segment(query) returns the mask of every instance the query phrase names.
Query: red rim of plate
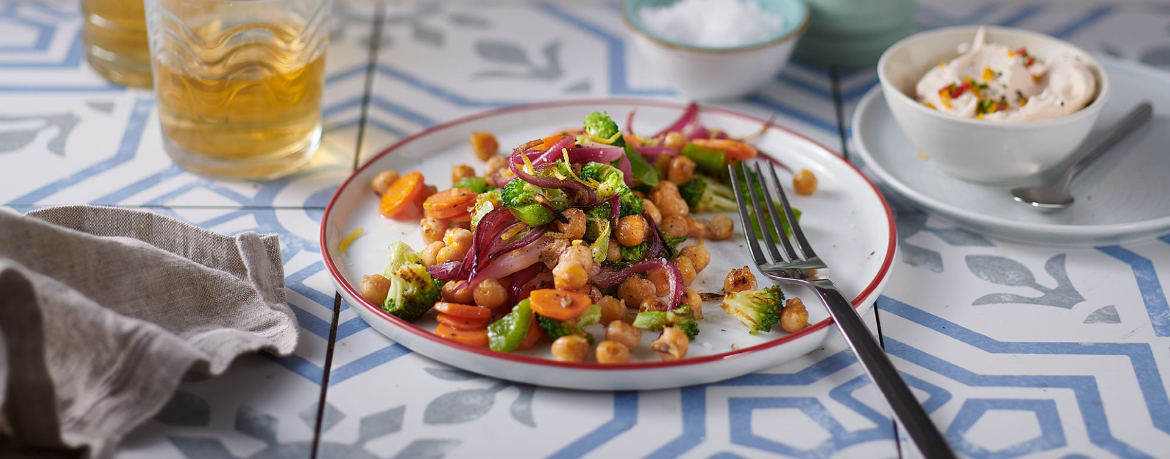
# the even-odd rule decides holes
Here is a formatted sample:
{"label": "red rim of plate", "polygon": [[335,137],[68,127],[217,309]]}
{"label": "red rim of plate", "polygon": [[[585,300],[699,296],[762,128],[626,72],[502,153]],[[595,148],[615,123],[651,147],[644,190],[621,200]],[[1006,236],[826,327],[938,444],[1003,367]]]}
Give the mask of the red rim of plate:
{"label": "red rim of plate", "polygon": [[[365,308],[387,321],[421,338],[484,357],[524,364],[556,367],[579,370],[648,370],[700,364],[734,358],[775,347],[800,338],[828,327],[832,319],[827,318],[799,332],[786,335],[758,345],[712,355],[669,361],[627,363],[602,365],[595,362],[563,362],[542,358],[492,351],[488,349],[470,346],[442,338],[431,332],[390,314],[365,300],[344,278],[334,264],[326,240],[326,228],[334,205],[341,194],[361,172],[382,157],[417,139],[447,128],[481,119],[509,113],[570,106],[625,105],[686,109],[684,104],[664,101],[631,99],[582,99],[519,105],[485,111],[431,127],[400,140],[368,160],[345,180],[331,198],[323,216],[319,241],[324,262],[335,282],[343,288],[350,297],[358,300],[356,307]],[[834,153],[822,144],[790,130],[773,124],[769,129],[777,129],[815,145],[854,170],[863,181],[870,186],[884,208],[888,224],[889,239],[884,260],[876,276],[851,302],[854,308],[858,307],[861,299],[873,293],[887,275],[892,263],[896,246],[896,227],[892,212],[887,202],[876,186],[854,165]],[[700,112],[710,112],[745,119],[763,124],[767,121],[744,113],[714,107],[700,106]],[[766,155],[769,160],[777,161]]]}

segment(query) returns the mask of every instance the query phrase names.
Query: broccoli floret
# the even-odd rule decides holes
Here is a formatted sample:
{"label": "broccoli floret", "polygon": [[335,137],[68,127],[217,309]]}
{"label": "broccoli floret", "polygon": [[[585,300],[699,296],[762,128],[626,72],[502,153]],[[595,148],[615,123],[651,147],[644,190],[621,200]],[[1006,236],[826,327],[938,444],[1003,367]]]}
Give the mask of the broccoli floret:
{"label": "broccoli floret", "polygon": [[762,331],[770,331],[772,326],[779,320],[785,296],[777,285],[763,289],[729,293],[724,297],[721,308],[729,315],[739,320],[749,327],[749,333],[754,335]]}
{"label": "broccoli floret", "polygon": [[543,195],[556,209],[564,209],[569,203],[567,195],[561,190],[555,189],[546,189],[537,186],[518,178],[510,181],[500,190],[500,198],[501,202],[504,206],[513,208],[522,206],[528,204],[536,203],[536,195]]}
{"label": "broccoli floret", "polygon": [[403,242],[398,241],[390,246],[390,260],[383,272],[383,276],[390,280],[390,287],[385,301],[381,306],[386,312],[408,321],[419,318],[431,309],[436,301],[441,301],[441,281],[433,279],[421,262],[421,258]]}
{"label": "broccoli floret", "polygon": [[615,140],[620,139],[620,131],[617,124],[604,112],[593,112],[586,117],[583,126],[585,132],[597,140],[607,144],[614,144]]}
{"label": "broccoli floret", "polygon": [[601,315],[601,311],[599,305],[590,305],[580,316],[566,320],[558,320],[549,318],[538,314],[537,317],[538,323],[544,332],[548,335],[550,339],[555,341],[558,337],[579,333],[584,334],[591,345],[594,342],[592,336],[584,331],[584,327],[598,323]]}
{"label": "broccoli floret", "polygon": [[679,193],[687,203],[692,213],[709,212],[723,212],[736,211],[737,207],[733,190],[726,186],[713,180],[709,180],[701,176],[697,176],[679,187]]}
{"label": "broccoli floret", "polygon": [[646,241],[640,244],[632,247],[621,246],[620,251],[623,260],[630,263],[644,260],[650,245]]}
{"label": "broccoli floret", "polygon": [[621,216],[640,215],[643,207],[642,199],[633,194],[631,189],[625,183],[623,173],[615,167],[604,163],[590,162],[583,166],[580,175],[581,179],[585,181],[594,181],[598,183],[596,190],[598,199],[605,199],[615,194],[619,194]]}
{"label": "broccoli floret", "polygon": [[679,307],[669,311],[662,312],[652,311],[642,312],[638,313],[632,325],[638,328],[652,330],[659,330],[666,327],[674,327],[685,333],[692,342],[699,333],[699,327],[690,306],[684,304]]}

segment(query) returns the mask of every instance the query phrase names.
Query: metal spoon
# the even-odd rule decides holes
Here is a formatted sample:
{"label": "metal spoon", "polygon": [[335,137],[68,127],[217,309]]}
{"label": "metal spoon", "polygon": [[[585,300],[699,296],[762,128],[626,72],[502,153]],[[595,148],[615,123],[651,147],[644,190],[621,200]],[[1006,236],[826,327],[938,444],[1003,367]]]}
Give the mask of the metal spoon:
{"label": "metal spoon", "polygon": [[1016,200],[1039,208],[1056,209],[1063,208],[1073,203],[1074,199],[1067,190],[1073,178],[1090,163],[1099,157],[1106,151],[1152,118],[1152,104],[1148,101],[1143,101],[1130,111],[1124,119],[1119,122],[1104,135],[1090,148],[1086,151],[1054,181],[1044,186],[1036,187],[1020,187],[1010,190]]}

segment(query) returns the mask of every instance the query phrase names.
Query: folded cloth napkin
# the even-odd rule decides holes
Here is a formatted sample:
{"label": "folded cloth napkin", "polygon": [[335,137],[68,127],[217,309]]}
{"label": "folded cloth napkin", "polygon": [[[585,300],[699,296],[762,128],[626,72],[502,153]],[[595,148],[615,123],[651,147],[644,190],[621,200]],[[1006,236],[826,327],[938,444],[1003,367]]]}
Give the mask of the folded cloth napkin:
{"label": "folded cloth napkin", "polygon": [[278,236],[249,233],[228,237],[154,213],[127,209],[85,206],[64,206],[33,211],[24,216],[0,208],[0,457],[48,455],[70,450],[92,458],[109,458],[119,440],[133,428],[150,418],[164,406],[187,371],[221,374],[237,355],[262,349],[282,355],[290,354],[297,343],[297,323],[285,301],[282,264]]}

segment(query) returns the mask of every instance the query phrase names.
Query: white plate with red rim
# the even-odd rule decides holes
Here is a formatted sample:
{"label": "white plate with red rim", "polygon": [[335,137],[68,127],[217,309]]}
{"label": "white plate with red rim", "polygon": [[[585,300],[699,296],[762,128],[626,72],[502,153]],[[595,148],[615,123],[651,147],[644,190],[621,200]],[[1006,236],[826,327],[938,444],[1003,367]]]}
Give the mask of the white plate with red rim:
{"label": "white plate with red rim", "polygon": [[[686,359],[661,362],[647,346],[656,333],[644,332],[642,344],[626,364],[597,364],[590,355],[585,362],[552,361],[547,340],[526,351],[508,354],[451,342],[432,333],[437,323],[431,313],[412,323],[390,315],[361,297],[359,286],[362,275],[381,272],[388,259],[388,246],[399,239],[417,250],[424,246],[418,224],[384,219],[378,211],[378,197],[371,191],[370,182],[382,170],[419,171],[440,190],[449,187],[452,166],[466,163],[481,171],[483,165],[470,151],[467,140],[472,131],[494,132],[504,152],[516,145],[579,124],[592,111],[605,111],[623,127],[628,113],[636,108],[635,132],[653,132],[671,124],[686,107],[674,102],[631,100],[581,100],[518,106],[490,111],[445,123],[404,139],[369,160],[343,183],[331,200],[322,219],[320,244],[324,261],[340,294],[369,325],[393,340],[422,355],[465,370],[507,380],[552,387],[591,390],[646,390],[686,386],[725,380],[781,364],[819,348],[833,328],[826,310],[811,292],[782,284],[785,294],[802,298],[809,310],[810,326],[791,335],[778,329],[751,336],[744,325],[724,313],[717,302],[704,302],[700,333],[691,344]],[[888,205],[872,183],[853,166],[818,143],[775,125],[754,142],[758,148],[792,170],[809,169],[819,178],[819,188],[809,197],[788,192],[794,206],[805,211],[800,223],[814,248],[832,269],[832,277],[860,312],[868,309],[884,287],[896,249],[895,224]],[[724,242],[705,241],[713,260],[690,286],[699,291],[718,292],[729,269],[751,265],[737,217],[729,213],[736,222],[735,236]],[[766,121],[750,116],[718,108],[702,107],[698,118],[703,125],[737,136],[757,132]],[[343,253],[338,244],[359,227],[365,230]],[[587,329],[600,341],[605,333],[601,325]],[[756,272],[761,287],[773,284]],[[791,177],[781,172],[782,181]]]}

